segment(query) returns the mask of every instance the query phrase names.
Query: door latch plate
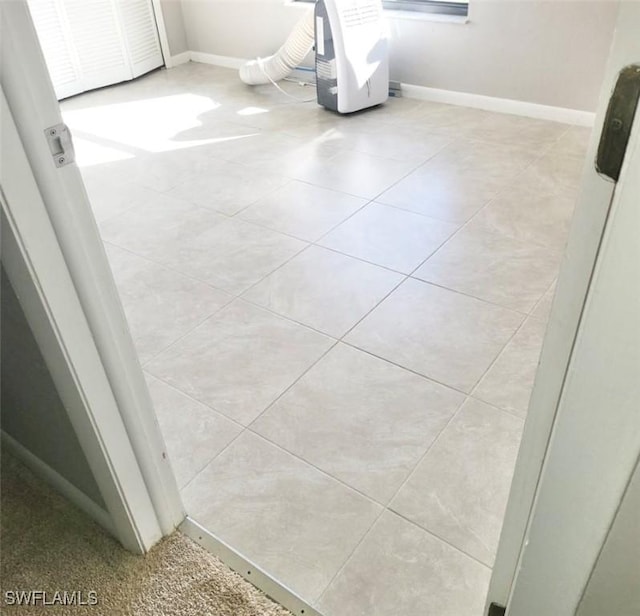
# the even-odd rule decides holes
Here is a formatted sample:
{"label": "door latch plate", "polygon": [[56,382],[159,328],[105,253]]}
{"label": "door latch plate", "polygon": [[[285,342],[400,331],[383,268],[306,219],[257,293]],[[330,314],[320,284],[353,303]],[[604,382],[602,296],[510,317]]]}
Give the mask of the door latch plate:
{"label": "door latch plate", "polygon": [[44,132],[56,167],[61,167],[66,165],[75,161],[75,153],[72,139],[70,131],[64,123],[47,128]]}
{"label": "door latch plate", "polygon": [[613,180],[618,181],[640,96],[640,64],[635,64],[626,67],[620,72],[612,95],[609,102],[597,154],[596,168],[599,173]]}

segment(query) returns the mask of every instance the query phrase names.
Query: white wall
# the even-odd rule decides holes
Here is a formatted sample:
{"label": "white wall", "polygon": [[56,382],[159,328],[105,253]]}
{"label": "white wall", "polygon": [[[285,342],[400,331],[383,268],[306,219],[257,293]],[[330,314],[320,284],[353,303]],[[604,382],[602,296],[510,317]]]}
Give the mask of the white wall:
{"label": "white wall", "polygon": [[3,267],[1,273],[1,336],[0,352],[2,367],[0,390],[0,421],[3,431],[32,455],[55,471],[100,507],[105,509],[105,504],[76,434],[18,300]]}
{"label": "white wall", "polygon": [[180,0],[160,0],[160,4],[168,41],[171,56],[175,56],[189,50],[188,46],[186,33],[183,19],[182,4]]}
{"label": "white wall", "polygon": [[[613,33],[618,4],[617,0],[471,0],[469,23],[444,23],[413,15],[388,13],[391,38],[391,78],[406,83],[588,111],[595,110]],[[268,55],[277,49],[308,6],[281,0],[181,0],[189,50],[231,57],[246,58]]]}

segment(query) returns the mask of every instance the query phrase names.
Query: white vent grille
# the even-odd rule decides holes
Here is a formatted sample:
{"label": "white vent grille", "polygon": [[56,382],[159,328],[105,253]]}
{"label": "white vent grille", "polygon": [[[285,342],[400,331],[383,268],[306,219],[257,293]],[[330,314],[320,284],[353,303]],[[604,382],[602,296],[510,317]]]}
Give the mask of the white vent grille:
{"label": "white vent grille", "polygon": [[350,3],[341,10],[343,23],[347,28],[357,27],[377,22],[380,18],[380,4],[375,2],[370,2],[366,1],[358,1]]}

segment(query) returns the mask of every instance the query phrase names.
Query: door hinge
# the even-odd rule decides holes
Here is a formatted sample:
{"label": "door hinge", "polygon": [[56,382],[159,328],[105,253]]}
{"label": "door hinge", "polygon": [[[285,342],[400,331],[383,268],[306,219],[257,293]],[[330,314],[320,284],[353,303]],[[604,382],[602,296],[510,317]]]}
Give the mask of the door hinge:
{"label": "door hinge", "polygon": [[487,616],[504,616],[506,612],[506,608],[495,603],[491,603],[491,604],[488,611]]}
{"label": "door hinge", "polygon": [[607,109],[596,160],[596,168],[599,173],[613,180],[618,181],[640,96],[640,65],[635,64],[626,67],[619,73],[617,81]]}
{"label": "door hinge", "polygon": [[56,167],[61,167],[66,165],[75,161],[75,153],[71,133],[67,126],[63,123],[47,128],[44,132]]}

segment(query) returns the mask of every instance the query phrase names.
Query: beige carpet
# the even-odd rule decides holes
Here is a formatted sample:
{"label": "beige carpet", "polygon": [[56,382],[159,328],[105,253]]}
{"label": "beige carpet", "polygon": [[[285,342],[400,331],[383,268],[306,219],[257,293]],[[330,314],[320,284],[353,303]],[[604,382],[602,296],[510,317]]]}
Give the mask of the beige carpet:
{"label": "beige carpet", "polygon": [[[28,614],[110,616],[125,615],[152,616],[290,616],[289,612],[277,605],[185,536],[177,532],[160,543],[145,557],[135,556],[127,552],[98,526],[41,481],[17,461],[3,453],[2,459],[0,563],[0,615]],[[9,590],[82,591],[97,590],[98,605],[81,607],[44,607],[6,606],[4,592]]]}

